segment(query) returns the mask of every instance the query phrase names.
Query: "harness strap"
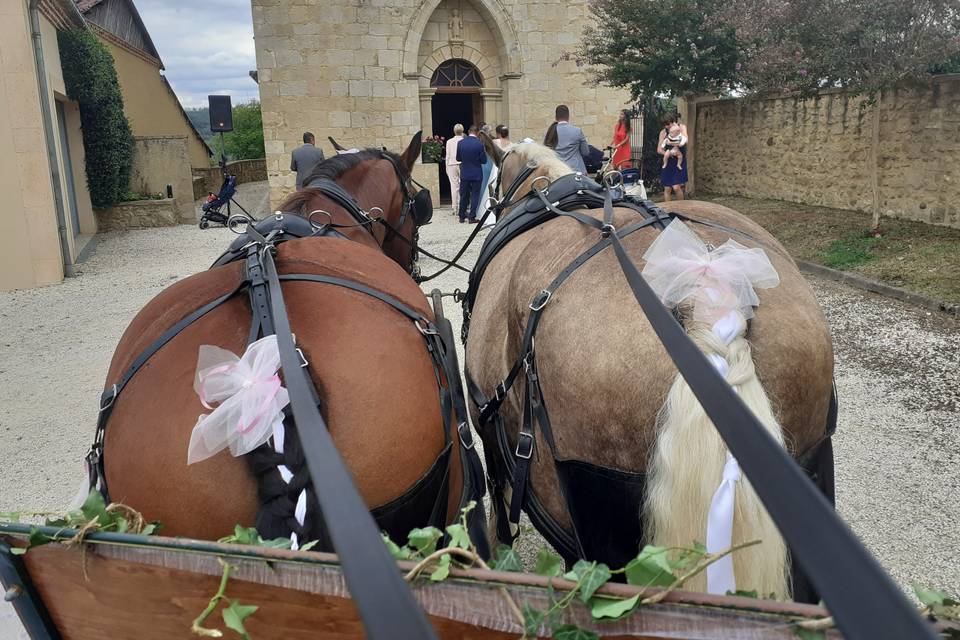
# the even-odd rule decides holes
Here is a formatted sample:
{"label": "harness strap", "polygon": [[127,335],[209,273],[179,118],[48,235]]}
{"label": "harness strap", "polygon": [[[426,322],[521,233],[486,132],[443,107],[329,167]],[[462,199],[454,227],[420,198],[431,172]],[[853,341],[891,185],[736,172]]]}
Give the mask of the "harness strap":
{"label": "harness strap", "polygon": [[[505,378],[496,386],[494,397],[478,405],[480,413],[479,420],[480,425],[486,424],[498,410],[520,371],[528,351],[527,346],[531,345],[540,314],[555,292],[571,275],[591,258],[611,244],[613,240],[608,237],[601,239],[577,257],[543,290],[531,301],[531,310],[518,357]],[[661,217],[651,217],[642,221],[634,223],[618,231],[618,235],[623,238],[639,230],[663,222]]]}
{"label": "harness strap", "polygon": [[267,283],[264,277],[262,265],[258,255],[258,245],[253,245],[248,248],[248,255],[245,265],[245,271],[246,279],[249,284],[249,297],[253,318],[251,334],[255,339],[258,334],[266,336],[274,333],[273,322],[271,317],[267,292],[268,290]]}
{"label": "harness strap", "polygon": [[329,178],[318,178],[309,181],[301,187],[304,189],[310,188],[318,190],[344,209],[351,214],[360,225],[366,225],[371,223],[372,219],[366,214],[352,195],[336,182]]}
{"label": "harness strap", "polygon": [[86,456],[87,468],[91,487],[97,487],[104,496],[108,495],[105,472],[103,464],[103,447],[106,426],[119,395],[131,379],[150,358],[185,328],[237,294],[246,283],[241,282],[235,289],[203,306],[186,316],[166,330],[145,349],[141,353],[128,368],[118,382],[102,392],[94,442]]}
{"label": "harness strap", "polygon": [[452,267],[455,267],[470,274],[470,270],[458,264],[457,260],[461,258],[481,230],[483,225],[477,224],[462,246],[452,259],[448,261],[438,257],[417,246],[418,251],[423,254],[446,265],[435,273],[429,276],[416,278],[418,283],[422,283],[433,279],[440,275]]}
{"label": "harness strap", "polygon": [[382,540],[377,526],[352,480],[350,473],[337,450],[311,393],[312,382],[306,371],[301,367],[284,301],[281,284],[272,255],[273,248],[268,246],[261,254],[269,289],[270,305],[275,326],[284,379],[317,499],[333,544],[337,552],[352,599],[358,610],[368,637],[378,639],[402,637],[417,638],[432,638],[436,637],[423,611],[414,598]]}

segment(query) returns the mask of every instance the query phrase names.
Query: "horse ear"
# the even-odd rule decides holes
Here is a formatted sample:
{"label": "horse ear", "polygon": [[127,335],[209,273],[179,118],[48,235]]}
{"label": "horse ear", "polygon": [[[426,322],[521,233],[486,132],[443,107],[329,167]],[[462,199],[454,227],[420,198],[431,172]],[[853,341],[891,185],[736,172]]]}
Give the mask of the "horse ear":
{"label": "horse ear", "polygon": [[400,159],[402,163],[406,168],[408,172],[411,172],[415,163],[420,156],[421,152],[422,138],[422,130],[414,134],[407,148],[401,155]]}
{"label": "horse ear", "polygon": [[345,151],[346,149],[337,143],[337,142],[332,136],[328,136],[328,139],[331,144],[335,150],[339,152],[341,151]]}

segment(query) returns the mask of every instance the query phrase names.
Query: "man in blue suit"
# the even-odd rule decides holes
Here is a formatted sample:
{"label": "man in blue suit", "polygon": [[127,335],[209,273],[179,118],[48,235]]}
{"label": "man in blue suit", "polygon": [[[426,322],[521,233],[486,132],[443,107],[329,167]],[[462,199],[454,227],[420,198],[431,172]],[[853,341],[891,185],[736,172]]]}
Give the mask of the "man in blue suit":
{"label": "man in blue suit", "polygon": [[[460,162],[460,198],[458,215],[460,223],[464,223],[467,217],[472,225],[479,222],[476,217],[481,196],[483,177],[482,165],[487,162],[487,158],[483,143],[477,137],[477,125],[471,125],[467,137],[460,141],[457,147],[456,160]],[[469,216],[466,215],[468,201],[470,206]]]}

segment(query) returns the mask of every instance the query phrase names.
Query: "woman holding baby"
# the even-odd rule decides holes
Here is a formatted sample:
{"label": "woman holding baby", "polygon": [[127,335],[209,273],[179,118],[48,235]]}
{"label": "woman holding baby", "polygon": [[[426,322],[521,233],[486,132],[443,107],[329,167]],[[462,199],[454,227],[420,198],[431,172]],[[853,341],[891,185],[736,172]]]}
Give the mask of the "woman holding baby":
{"label": "woman holding baby", "polygon": [[664,188],[664,201],[671,201],[675,195],[677,200],[684,200],[684,186],[688,179],[686,148],[688,137],[686,126],[679,123],[679,116],[675,113],[670,113],[663,120],[663,127],[659,134],[657,153],[663,157],[663,162],[661,168],[661,182]]}

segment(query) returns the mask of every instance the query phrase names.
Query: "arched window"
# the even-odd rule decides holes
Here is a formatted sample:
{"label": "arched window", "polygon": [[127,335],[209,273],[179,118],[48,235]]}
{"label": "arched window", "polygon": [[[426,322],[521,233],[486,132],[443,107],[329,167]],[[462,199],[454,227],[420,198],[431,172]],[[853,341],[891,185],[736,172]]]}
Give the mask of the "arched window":
{"label": "arched window", "polygon": [[483,87],[483,81],[477,68],[468,61],[461,59],[451,59],[442,63],[433,74],[430,84],[433,87]]}

